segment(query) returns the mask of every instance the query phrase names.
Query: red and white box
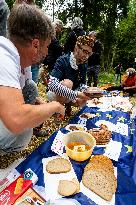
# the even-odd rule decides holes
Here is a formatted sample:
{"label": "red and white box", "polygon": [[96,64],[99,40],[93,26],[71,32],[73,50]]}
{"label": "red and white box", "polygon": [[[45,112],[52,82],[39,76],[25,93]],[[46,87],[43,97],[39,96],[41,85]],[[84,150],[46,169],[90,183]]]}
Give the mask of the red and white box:
{"label": "red and white box", "polygon": [[21,196],[22,196],[23,193],[26,192],[27,189],[31,187],[37,182],[38,178],[36,174],[30,169],[28,169],[24,172],[25,173],[21,175],[7,187],[0,193],[0,205],[13,205],[17,199]]}

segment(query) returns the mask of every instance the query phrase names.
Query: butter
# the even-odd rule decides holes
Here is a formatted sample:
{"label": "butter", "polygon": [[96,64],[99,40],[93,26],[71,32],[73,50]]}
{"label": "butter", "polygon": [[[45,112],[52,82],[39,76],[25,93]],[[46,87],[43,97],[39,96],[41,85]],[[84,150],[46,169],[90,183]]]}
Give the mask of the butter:
{"label": "butter", "polygon": [[78,145],[74,146],[74,147],[73,151],[80,152],[82,152],[86,150],[85,147],[85,145]]}

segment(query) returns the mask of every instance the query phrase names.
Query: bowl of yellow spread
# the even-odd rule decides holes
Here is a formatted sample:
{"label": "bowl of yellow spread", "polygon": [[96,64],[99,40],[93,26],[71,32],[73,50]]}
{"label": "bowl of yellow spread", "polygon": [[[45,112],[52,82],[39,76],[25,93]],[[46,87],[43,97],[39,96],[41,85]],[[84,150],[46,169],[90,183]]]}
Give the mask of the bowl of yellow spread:
{"label": "bowl of yellow spread", "polygon": [[90,134],[84,131],[73,131],[66,134],[63,140],[64,146],[65,144],[66,153],[70,158],[76,161],[84,161],[88,159],[91,155],[94,147],[96,145],[96,141],[94,137]]}

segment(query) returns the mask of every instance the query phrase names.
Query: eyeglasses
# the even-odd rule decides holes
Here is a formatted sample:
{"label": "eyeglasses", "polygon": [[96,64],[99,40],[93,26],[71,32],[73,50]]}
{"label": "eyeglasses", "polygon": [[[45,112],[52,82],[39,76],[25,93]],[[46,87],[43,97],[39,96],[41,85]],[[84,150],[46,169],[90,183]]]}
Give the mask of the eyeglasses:
{"label": "eyeglasses", "polygon": [[84,49],[80,46],[78,46],[83,53],[89,56],[91,55],[91,52],[87,51],[89,50]]}

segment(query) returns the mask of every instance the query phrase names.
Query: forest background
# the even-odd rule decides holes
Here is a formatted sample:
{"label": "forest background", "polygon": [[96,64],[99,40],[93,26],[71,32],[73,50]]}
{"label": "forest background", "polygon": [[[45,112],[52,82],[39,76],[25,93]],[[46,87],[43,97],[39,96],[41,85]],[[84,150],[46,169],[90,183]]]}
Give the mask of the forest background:
{"label": "forest background", "polygon": [[[89,31],[94,30],[98,32],[98,39],[102,42],[103,46],[102,62],[101,65],[103,70],[109,72],[119,63],[122,63],[124,71],[129,67],[136,67],[136,8],[136,0],[35,0],[36,4],[46,11],[50,9],[53,15],[53,19],[58,18],[62,20],[65,25],[68,20],[72,20],[75,16],[80,16],[84,23],[84,27],[85,31]],[[65,28],[61,37],[61,42],[64,43],[67,35],[71,28]],[[7,3],[10,9],[11,9],[15,0],[6,0]]]}

